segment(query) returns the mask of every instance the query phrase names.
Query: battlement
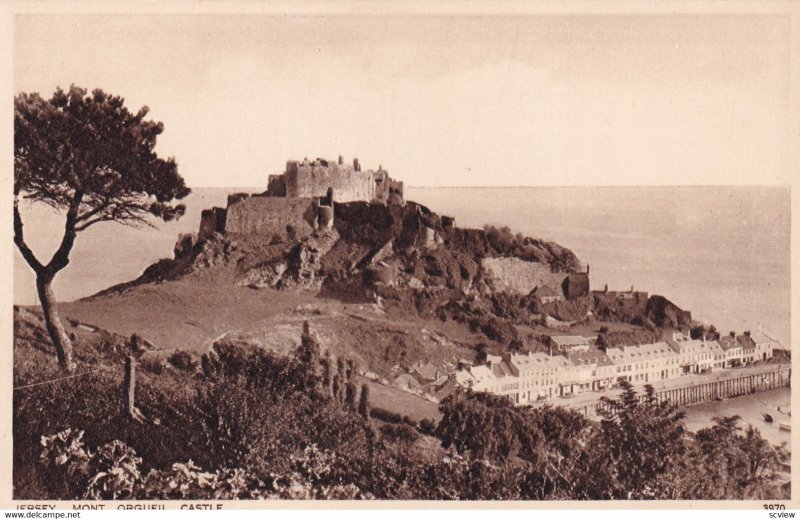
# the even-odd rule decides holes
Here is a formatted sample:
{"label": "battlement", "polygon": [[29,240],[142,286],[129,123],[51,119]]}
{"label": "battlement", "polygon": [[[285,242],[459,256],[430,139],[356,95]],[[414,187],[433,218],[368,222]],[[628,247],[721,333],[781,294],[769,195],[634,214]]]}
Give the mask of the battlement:
{"label": "battlement", "polygon": [[388,172],[379,167],[377,171],[371,170],[363,171],[357,158],[351,164],[345,164],[341,156],[335,161],[318,158],[313,161],[306,159],[299,161],[287,161],[285,172],[280,175],[269,175],[266,196],[296,198],[315,198],[327,196],[331,189],[334,194],[336,202],[373,201],[388,203],[403,203],[403,183],[390,178]]}

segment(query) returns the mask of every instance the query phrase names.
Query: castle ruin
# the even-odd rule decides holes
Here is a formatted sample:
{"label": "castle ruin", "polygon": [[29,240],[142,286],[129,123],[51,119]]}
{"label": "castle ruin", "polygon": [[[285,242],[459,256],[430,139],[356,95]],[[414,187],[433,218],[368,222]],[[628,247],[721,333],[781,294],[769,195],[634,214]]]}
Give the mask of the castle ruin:
{"label": "castle ruin", "polygon": [[205,240],[214,233],[268,236],[285,235],[293,239],[302,239],[317,230],[333,229],[334,220],[334,203],[361,202],[404,205],[403,183],[390,178],[388,172],[382,169],[362,171],[358,159],[354,159],[352,165],[344,163],[343,157],[339,156],[337,162],[319,158],[313,161],[287,161],[285,173],[268,176],[267,191],[258,194],[238,193],[229,195],[226,208],[216,207],[202,211],[198,240]]}
{"label": "castle ruin", "polygon": [[388,172],[379,167],[377,171],[372,170],[362,171],[358,158],[354,159],[352,165],[346,164],[340,155],[336,162],[318,158],[312,162],[307,159],[300,161],[287,161],[285,172],[279,175],[269,175],[266,195],[276,197],[301,198],[322,197],[327,195],[329,188],[335,193],[337,202],[365,201],[387,203],[391,197],[401,202],[403,195],[403,183],[390,178]]}

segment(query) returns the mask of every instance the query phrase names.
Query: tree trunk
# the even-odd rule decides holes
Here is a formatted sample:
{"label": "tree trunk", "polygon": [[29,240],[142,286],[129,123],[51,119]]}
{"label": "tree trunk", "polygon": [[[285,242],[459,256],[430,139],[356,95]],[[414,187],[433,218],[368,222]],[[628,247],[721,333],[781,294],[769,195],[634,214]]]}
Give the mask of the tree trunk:
{"label": "tree trunk", "polygon": [[42,276],[37,276],[37,290],[41,304],[47,330],[55,347],[59,363],[62,369],[69,372],[74,371],[75,367],[72,356],[72,344],[57,313],[54,295],[51,285],[52,281],[52,277]]}

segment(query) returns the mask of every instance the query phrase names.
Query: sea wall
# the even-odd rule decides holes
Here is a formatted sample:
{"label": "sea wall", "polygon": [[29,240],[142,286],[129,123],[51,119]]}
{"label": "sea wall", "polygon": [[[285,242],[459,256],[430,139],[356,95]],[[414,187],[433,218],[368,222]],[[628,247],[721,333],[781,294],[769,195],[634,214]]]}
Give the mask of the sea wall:
{"label": "sea wall", "polygon": [[563,273],[553,273],[546,264],[527,261],[518,258],[508,257],[500,257],[498,258],[482,258],[481,266],[486,276],[496,290],[522,295],[527,295],[535,288],[546,285],[558,287],[567,275]]}
{"label": "sea wall", "polygon": [[[655,393],[655,398],[660,402],[668,401],[674,405],[681,406],[731,398],[744,395],[781,388],[790,387],[791,371],[790,367],[773,371],[725,379],[702,384],[659,391]],[[599,412],[601,409],[613,411],[607,402],[597,402],[596,408]],[[643,401],[647,395],[640,395],[638,400]]]}
{"label": "sea wall", "polygon": [[314,223],[316,216],[316,207],[312,198],[292,198],[253,196],[231,204],[228,208],[225,226],[225,233],[268,236],[275,235],[284,235],[291,231],[297,239],[310,235],[314,230]]}

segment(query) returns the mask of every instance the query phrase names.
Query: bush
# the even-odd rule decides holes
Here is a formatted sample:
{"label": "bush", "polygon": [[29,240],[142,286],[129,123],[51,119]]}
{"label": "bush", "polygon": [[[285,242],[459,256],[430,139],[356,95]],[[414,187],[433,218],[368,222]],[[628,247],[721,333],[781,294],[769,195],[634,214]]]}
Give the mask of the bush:
{"label": "bush", "polygon": [[427,418],[424,418],[419,422],[418,429],[422,434],[429,435],[433,435],[436,429],[436,424],[432,420]]}
{"label": "bush", "polygon": [[411,443],[415,442],[419,437],[419,433],[411,426],[407,424],[396,424],[388,423],[381,426],[380,430],[384,438],[392,442]]}
{"label": "bush", "polygon": [[168,360],[170,364],[179,369],[189,371],[193,371],[198,365],[194,357],[189,351],[179,350],[169,356]]}
{"label": "bush", "polygon": [[374,407],[370,409],[370,417],[386,422],[394,424],[398,424],[403,423],[403,418],[400,414],[378,407]]}

